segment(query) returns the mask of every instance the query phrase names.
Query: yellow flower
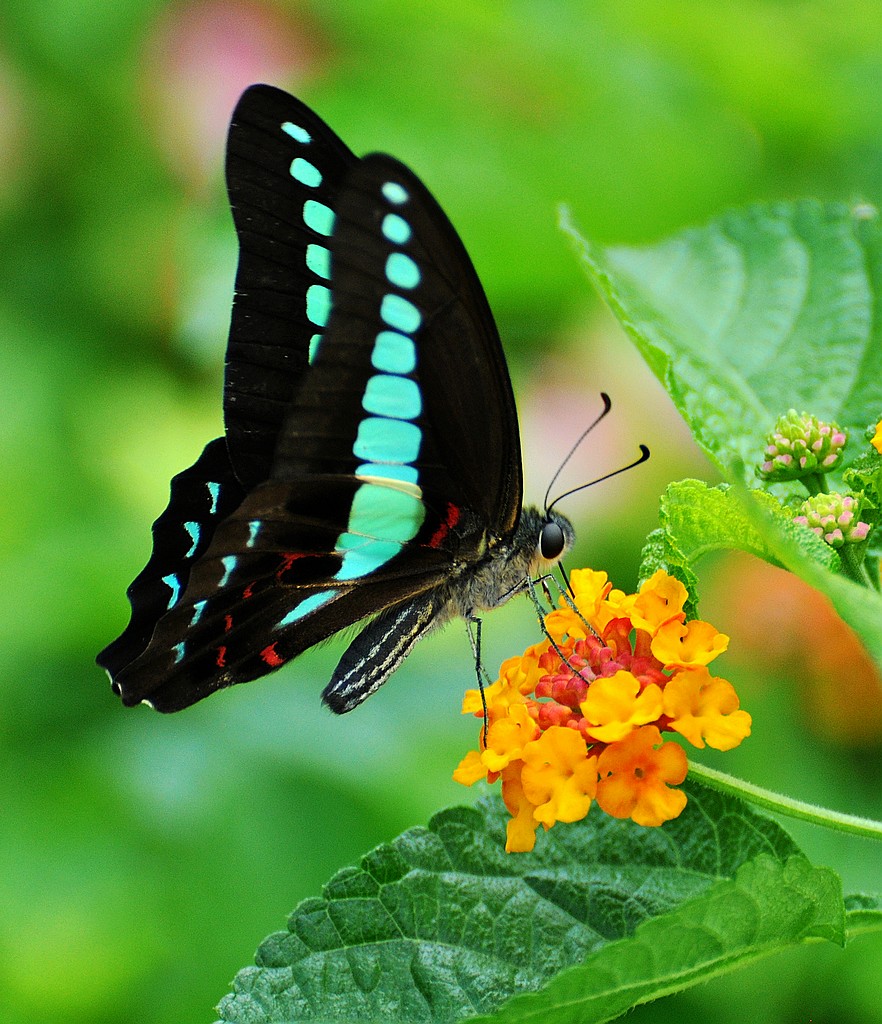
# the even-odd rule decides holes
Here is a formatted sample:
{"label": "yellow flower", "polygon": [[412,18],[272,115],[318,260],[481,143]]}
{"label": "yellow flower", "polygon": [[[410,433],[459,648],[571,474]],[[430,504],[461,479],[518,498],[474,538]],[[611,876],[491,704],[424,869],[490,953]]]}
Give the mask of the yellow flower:
{"label": "yellow flower", "polygon": [[877,424],[875,434],[870,443],[877,451],[882,456],[882,419]]}
{"label": "yellow flower", "polygon": [[684,782],[688,768],[685,752],[676,742],[663,743],[657,726],[647,725],[634,731],[624,739],[607,747],[599,756],[597,768],[600,776],[596,795],[597,803],[607,813],[616,818],[630,818],[642,826],[657,826],[680,815],[688,799],[683,792],[669,787]]}
{"label": "yellow flower", "polygon": [[499,772],[514,760],[521,758],[524,746],[539,735],[539,728],[529,714],[526,704],[514,704],[508,708],[508,714],[491,722],[487,730],[486,748],[479,756],[490,772]]}
{"label": "yellow flower", "polygon": [[453,773],[453,780],[467,786],[471,786],[480,779],[487,777],[488,769],[481,759],[481,751],[473,750],[467,753]]}
{"label": "yellow flower", "polygon": [[605,572],[586,569],[575,569],[570,575],[570,585],[572,592],[572,600],[578,610],[578,615],[563,596],[559,600],[560,607],[545,617],[545,627],[555,639],[568,635],[575,639],[585,638],[589,634],[584,620],[598,629],[596,621],[601,605],[612,587]]}
{"label": "yellow flower", "polygon": [[577,730],[559,726],[550,726],[539,738],[525,747],[523,753],[524,766],[521,775],[521,781],[526,798],[535,806],[534,817],[548,829],[557,821],[570,822],[579,820],[587,814],[596,790],[597,778],[597,757],[588,755],[584,739]]}
{"label": "yellow flower", "polygon": [[609,743],[621,740],[637,727],[658,719],[662,712],[662,689],[652,682],[641,691],[641,683],[631,672],[620,670],[612,676],[595,679],[588,689],[587,695],[580,708],[586,720],[585,733],[592,738],[601,742]]}
{"label": "yellow flower", "polygon": [[[487,707],[502,706],[523,702],[526,695],[533,692],[538,681],[546,672],[539,665],[539,658],[547,649],[547,641],[530,646],[522,655],[507,659],[501,666],[498,679],[484,690]],[[465,694],[462,707],[462,714],[484,715],[479,689],[468,689]]]}
{"label": "yellow flower", "polygon": [[[750,733],[751,721],[729,682],[711,676],[706,665],[728,648],[729,638],[702,621],[686,622],[687,590],[676,579],[659,570],[633,595],[613,588],[605,573],[576,569],[571,576],[574,608],[565,600],[544,620],[555,642],[537,644],[502,665],[498,679],[485,692],[487,718],[479,736],[479,749],[468,754],[454,772],[454,779],[468,786],[483,778],[492,783],[501,778],[503,799],[512,817],[507,826],[507,851],[532,851],[537,828],[584,818],[594,800],[605,813],[655,827],[680,814],[686,803],[685,793],[673,787],[684,781],[687,770],[686,754],[676,742],[663,742],[661,730],[675,730],[698,747],[732,748]],[[479,690],[469,690],[462,710],[481,716],[485,711]]]}
{"label": "yellow flower", "polygon": [[651,648],[653,655],[667,667],[687,667],[707,664],[728,648],[729,637],[720,633],[709,623],[698,620],[682,623],[676,619],[666,623],[658,629],[652,641]]}
{"label": "yellow flower", "polygon": [[739,708],[739,700],[733,686],[726,680],[712,677],[705,666],[682,670],[673,677],[664,689],[664,712],[671,720],[671,726],[697,748],[703,748],[705,743],[718,750],[728,750],[737,746],[751,732],[751,716]]}
{"label": "yellow flower", "polygon": [[683,609],[689,593],[680,581],[659,569],[652,577],[643,583],[638,594],[633,600],[629,616],[633,627],[647,631],[652,637],[660,627],[674,619],[682,621],[684,617]]}

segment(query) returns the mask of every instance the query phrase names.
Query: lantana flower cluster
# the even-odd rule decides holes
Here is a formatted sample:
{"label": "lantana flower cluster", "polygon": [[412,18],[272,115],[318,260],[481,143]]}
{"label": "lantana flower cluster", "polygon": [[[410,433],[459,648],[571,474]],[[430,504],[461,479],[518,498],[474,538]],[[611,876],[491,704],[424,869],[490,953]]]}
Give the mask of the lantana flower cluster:
{"label": "lantana flower cluster", "polygon": [[[481,779],[502,781],[502,796],[512,817],[508,825],[506,850],[521,852],[533,849],[537,827],[584,819],[594,800],[605,813],[653,827],[678,816],[688,802],[685,794],[675,787],[684,781],[688,769],[685,751],[677,742],[663,740],[662,732],[675,732],[698,748],[733,749],[750,733],[751,716],[739,708],[739,698],[729,681],[712,676],[707,665],[728,648],[728,638],[705,621],[686,621],[687,588],[660,569],[634,595],[613,589],[606,573],[583,568],[570,574],[573,607],[565,598],[544,620],[549,639],[502,663],[499,678],[483,692],[488,716],[479,734],[479,749],[468,753],[454,773],[454,779],[468,786]],[[469,690],[462,711],[483,718],[483,706],[479,690]]]}

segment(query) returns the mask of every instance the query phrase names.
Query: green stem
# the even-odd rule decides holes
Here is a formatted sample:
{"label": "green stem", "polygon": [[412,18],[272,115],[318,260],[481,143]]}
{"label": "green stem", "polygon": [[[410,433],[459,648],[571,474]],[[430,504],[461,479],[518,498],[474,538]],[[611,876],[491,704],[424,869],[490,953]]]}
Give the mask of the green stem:
{"label": "green stem", "polygon": [[826,493],[827,486],[825,474],[819,472],[807,474],[799,479],[808,492],[810,496]]}
{"label": "green stem", "polygon": [[865,570],[865,544],[858,545],[845,543],[838,551],[844,572],[849,578],[865,587],[869,586],[869,577]]}
{"label": "green stem", "polygon": [[747,801],[771,811],[810,822],[830,829],[882,840],[882,822],[829,810],[770,791],[705,766],[690,761],[689,768],[690,776],[721,792],[738,796]]}

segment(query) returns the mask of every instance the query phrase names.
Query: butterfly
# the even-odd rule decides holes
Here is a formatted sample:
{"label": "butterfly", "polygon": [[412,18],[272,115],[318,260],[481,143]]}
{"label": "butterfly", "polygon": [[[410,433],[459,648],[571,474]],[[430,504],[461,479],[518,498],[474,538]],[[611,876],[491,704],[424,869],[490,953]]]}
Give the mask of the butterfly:
{"label": "butterfly", "polygon": [[367,621],[343,655],[322,697],[334,712],[348,712],[381,686],[425,633],[457,616],[469,619],[502,604],[556,564],[574,542],[573,526],[558,512],[522,506],[522,471],[516,406],[501,342],[485,294],[461,240],[433,196],[409,168],[386,154],[356,157],[327,125],[303,103],[275,87],[255,84],[244,92],[231,119],[226,156],[227,186],[240,248],[222,397],[225,434],[209,443],[195,463],[172,479],[169,505],[153,525],[153,554],[127,591],[132,610],[129,625],[97,658],[125,706],[145,703],[164,713],[182,709],[220,689],[263,676],[342,629]]}

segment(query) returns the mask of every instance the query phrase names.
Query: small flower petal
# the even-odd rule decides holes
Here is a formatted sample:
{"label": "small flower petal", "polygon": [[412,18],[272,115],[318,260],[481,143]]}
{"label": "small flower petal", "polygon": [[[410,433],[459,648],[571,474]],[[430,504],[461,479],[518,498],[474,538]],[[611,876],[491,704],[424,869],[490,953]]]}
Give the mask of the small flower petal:
{"label": "small flower petal", "polygon": [[642,584],[640,591],[633,602],[630,617],[633,627],[647,631],[652,637],[664,623],[674,619],[682,621],[685,617],[683,609],[689,593],[682,583],[662,570],[658,570],[653,576]]}
{"label": "small flower petal", "polygon": [[652,641],[651,648],[653,654],[667,667],[683,667],[707,664],[728,648],[729,637],[718,632],[711,624],[697,619],[684,624],[677,621],[671,621],[660,627]]}
{"label": "small flower petal", "polygon": [[539,735],[539,728],[531,717],[525,704],[514,704],[508,708],[508,713],[503,717],[491,722],[487,730],[487,747],[480,755],[482,761],[491,772],[501,771],[512,761],[521,758],[524,746]]}
{"label": "small flower petal", "polygon": [[734,749],[750,733],[752,721],[748,713],[739,709],[739,700],[733,685],[724,679],[712,677],[705,666],[681,670],[672,678],[664,690],[664,713],[671,719],[670,727],[682,735],[698,748],[703,748],[705,743],[718,750]]}
{"label": "small flower petal", "polygon": [[610,745],[600,754],[597,767],[600,778],[597,787],[596,801],[604,811],[617,818],[630,818],[640,825],[655,826],[678,816],[686,805],[686,795],[680,790],[669,788],[685,780],[688,768],[685,752],[676,742],[662,742],[658,727],[647,725],[633,732],[623,740]]}
{"label": "small flower petal", "polygon": [[597,780],[597,756],[589,756],[582,736],[575,730],[559,726],[551,726],[537,740],[524,747],[521,780],[527,799],[536,806],[534,817],[547,828],[557,821],[573,822],[586,816],[595,793]]}
{"label": "small flower petal", "polygon": [[585,700],[581,703],[580,708],[586,720],[585,734],[601,742],[609,743],[621,740],[637,727],[658,719],[662,712],[663,702],[661,688],[652,682],[641,691],[640,681],[629,671],[620,670],[610,677],[596,679],[590,686]]}
{"label": "small flower petal", "polygon": [[506,852],[529,852],[534,848],[536,831],[539,823],[534,816],[535,806],[527,797],[524,791],[521,779],[523,764],[519,761],[508,766],[502,773],[502,794],[505,805],[512,817],[507,824],[507,833]]}

